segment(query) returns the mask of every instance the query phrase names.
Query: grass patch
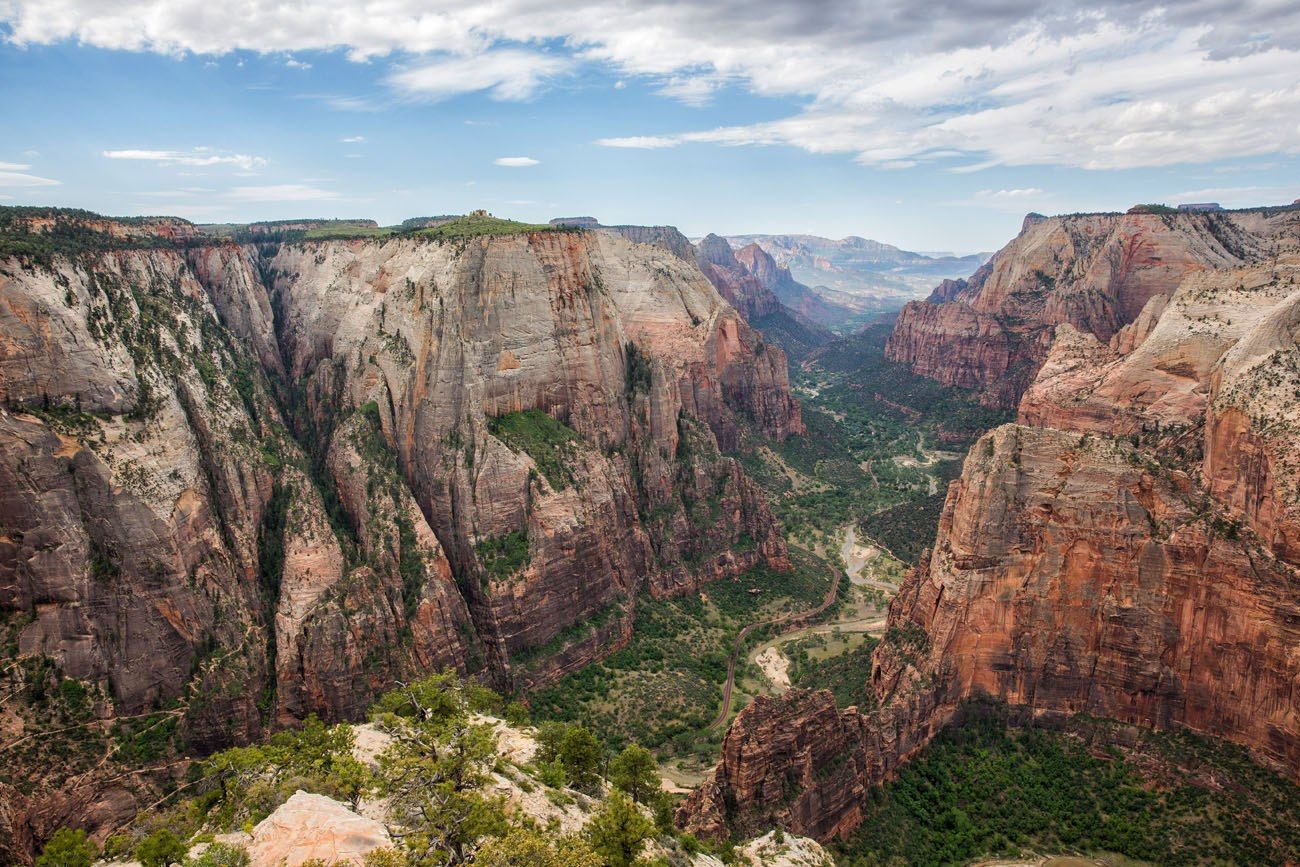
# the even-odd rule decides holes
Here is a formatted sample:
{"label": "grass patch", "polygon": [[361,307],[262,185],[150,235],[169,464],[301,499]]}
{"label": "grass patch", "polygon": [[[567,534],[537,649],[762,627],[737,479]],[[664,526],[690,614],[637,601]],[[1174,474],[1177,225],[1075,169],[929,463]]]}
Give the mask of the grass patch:
{"label": "grass patch", "polygon": [[353,224],[345,222],[331,222],[320,225],[316,225],[307,230],[303,236],[304,240],[322,240],[364,238],[385,238],[395,234],[396,230],[391,227],[379,227]]}
{"label": "grass patch", "polygon": [[512,576],[528,565],[529,557],[528,534],[526,528],[481,540],[475,546],[476,555],[490,578],[498,580]]}
{"label": "grass patch", "polygon": [[532,458],[537,468],[556,491],[573,485],[574,478],[572,466],[577,454],[578,436],[574,430],[540,409],[530,409],[489,418],[488,422],[489,432],[513,451],[526,453]]}

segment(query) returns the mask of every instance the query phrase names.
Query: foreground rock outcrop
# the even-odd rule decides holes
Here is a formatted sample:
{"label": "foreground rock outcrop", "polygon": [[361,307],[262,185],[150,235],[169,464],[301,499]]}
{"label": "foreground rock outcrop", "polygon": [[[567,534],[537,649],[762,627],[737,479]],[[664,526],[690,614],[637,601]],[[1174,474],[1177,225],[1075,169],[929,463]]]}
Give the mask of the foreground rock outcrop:
{"label": "foreground rock outcrop", "polygon": [[[71,694],[77,701],[21,704],[4,709],[1,731],[38,746],[5,777],[31,793],[0,835],[36,842],[73,818],[96,828],[87,811],[102,795],[94,783],[115,742],[81,738],[60,780],[49,776],[41,744],[72,717],[93,733],[122,715],[177,727],[167,749],[208,752],[315,713],[329,720],[353,717],[397,677],[454,667],[511,687],[543,682],[611,651],[629,636],[638,593],[673,594],[755,567],[788,568],[783,539],[762,495],[727,452],[748,432],[782,438],[803,430],[780,350],[764,342],[662,230],[618,230],[542,232],[441,241],[413,234],[386,239],[239,243],[197,236],[183,221],[163,221],[157,233],[70,211],[44,216],[17,210],[5,224],[34,252],[0,259],[0,639],[16,662],[4,675],[15,695]],[[103,820],[131,810],[132,793],[123,791]]]}
{"label": "foreground rock outcrop", "polygon": [[902,311],[887,346],[888,357],[945,384],[976,389],[988,405],[1014,408],[1047,356],[1057,327],[1067,325],[1104,343],[1139,316],[1152,297],[1170,295],[1192,272],[1264,263],[1295,239],[1300,209],[1278,208],[1241,211],[1070,215],[1050,218],[1027,216],[1021,233],[967,281],[947,281],[928,300],[909,303]]}
{"label": "foreground rock outcrop", "polygon": [[[1143,300],[1129,324],[1102,338],[1063,322],[1045,363],[1020,405],[1020,422],[993,430],[973,446],[947,496],[934,549],[923,556],[891,604],[887,631],[872,660],[873,707],[837,709],[829,693],[793,693],[756,701],[739,715],[724,740],[722,760],[713,778],[693,794],[678,819],[698,833],[721,835],[774,822],[823,840],[848,833],[861,822],[864,798],[973,701],[994,700],[1035,716],[1086,714],[1154,728],[1183,727],[1243,744],[1262,762],[1292,776],[1300,776],[1300,556],[1300,245],[1293,234],[1266,264],[1194,269],[1178,286]],[[1084,266],[1063,262],[1066,274]]]}
{"label": "foreground rock outcrop", "polygon": [[363,864],[366,855],[374,850],[392,846],[392,839],[382,822],[358,815],[345,805],[325,796],[299,791],[252,829],[249,847],[250,867],[297,867],[307,862],[322,862],[326,864]]}

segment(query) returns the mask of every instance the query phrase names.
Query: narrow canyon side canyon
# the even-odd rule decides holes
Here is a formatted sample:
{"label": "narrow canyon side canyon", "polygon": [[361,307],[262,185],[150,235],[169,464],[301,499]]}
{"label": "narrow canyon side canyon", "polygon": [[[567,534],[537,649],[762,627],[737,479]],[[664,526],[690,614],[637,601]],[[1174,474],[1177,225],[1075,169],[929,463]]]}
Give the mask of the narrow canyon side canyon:
{"label": "narrow canyon side canyon", "polygon": [[[356,717],[380,690],[411,674],[453,668],[510,689],[543,683],[611,652],[629,637],[639,592],[667,597],[758,566],[788,569],[786,544],[761,492],[726,453],[748,432],[780,439],[802,431],[799,406],[788,389],[785,355],[754,331],[699,271],[690,242],[671,229],[532,232],[449,241],[420,238],[239,243],[200,237],[183,221],[111,221],[66,211],[8,227],[40,243],[0,261],[0,607],[7,657],[88,684],[94,715],[107,720],[163,711],[194,754],[248,741],[312,713],[328,720]],[[150,767],[141,778],[70,763],[55,774],[35,750],[23,790],[0,791],[0,835],[19,851],[75,816],[83,828],[111,824],[145,806],[146,781],[173,786],[184,767]],[[21,719],[5,718],[6,730],[22,738]]]}
{"label": "narrow canyon side canyon", "polygon": [[793,690],[777,698],[759,698],[739,714],[725,737],[719,767],[678,812],[682,826],[711,837],[774,824],[823,840],[846,835],[861,823],[872,788],[887,780],[937,733],[981,702],[999,702],[1035,718],[1062,719],[1080,713],[1153,728],[1182,727],[1242,744],[1261,762],[1293,777],[1300,775],[1300,258],[1300,207],[1208,214],[1091,215],[1027,219],[1024,231],[968,283],[944,283],[931,299],[905,308],[888,343],[891,356],[943,381],[979,390],[989,402],[1019,402],[1017,422],[994,429],[972,447],[947,494],[935,545],[912,570],[890,607],[886,634],[872,656],[870,706],[837,708],[830,693]]}

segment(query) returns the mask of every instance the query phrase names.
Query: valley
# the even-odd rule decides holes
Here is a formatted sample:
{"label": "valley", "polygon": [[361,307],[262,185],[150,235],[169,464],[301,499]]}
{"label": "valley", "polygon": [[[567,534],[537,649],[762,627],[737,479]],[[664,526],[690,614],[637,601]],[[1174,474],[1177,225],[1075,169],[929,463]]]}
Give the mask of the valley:
{"label": "valley", "polygon": [[[1187,252],[1176,277],[1139,255],[1124,279],[1132,299],[1053,319],[1105,280],[1083,266],[1104,238],[1024,290],[1024,238],[1071,236],[1077,216],[1036,222],[963,285],[837,338],[783,302],[792,278],[757,246],[734,252],[713,235],[696,248],[669,227],[545,227],[479,217],[392,228],[345,224],[228,228],[216,237],[178,220],[117,222],[86,213],[5,210],[0,423],[4,590],[3,817],[16,859],[71,820],[133,852],[169,821],[195,835],[238,832],[213,799],[238,779],[290,780],[284,768],[233,777],[228,763],[266,743],[293,744],[280,760],[296,768],[299,725],[344,724],[330,737],[361,742],[357,789],[310,783],[347,813],[394,784],[376,758],[406,729],[386,715],[406,701],[392,685],[427,681],[437,703],[475,694],[473,714],[433,738],[489,725],[514,767],[491,785],[530,820],[586,829],[613,801],[614,780],[511,752],[557,737],[598,765],[626,755],[650,769],[661,858],[701,867],[780,831],[801,846],[829,845],[840,864],[935,863],[1071,852],[1147,864],[1285,860],[1297,854],[1275,833],[1300,821],[1292,782],[1294,558],[1294,212],[1162,219],[1143,212],[1084,224]],[[996,320],[1023,356],[958,356],[979,375],[937,375],[920,321],[948,326],[993,299],[1018,311]],[[1181,243],[1201,221],[1236,221],[1209,234],[1232,252]],[[293,792],[264,790],[243,823],[266,820]],[[1249,815],[1259,832],[1237,833],[1228,815]]]}

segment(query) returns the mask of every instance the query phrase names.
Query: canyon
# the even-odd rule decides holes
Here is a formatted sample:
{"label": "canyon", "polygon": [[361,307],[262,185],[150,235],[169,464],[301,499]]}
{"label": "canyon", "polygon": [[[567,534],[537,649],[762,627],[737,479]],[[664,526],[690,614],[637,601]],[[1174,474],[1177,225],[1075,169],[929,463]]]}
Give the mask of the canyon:
{"label": "canyon", "polygon": [[[46,688],[85,690],[88,731],[157,712],[191,755],[253,740],[313,713],[327,720],[353,718],[396,679],[451,668],[511,690],[545,682],[611,652],[628,638],[640,593],[668,597],[756,567],[789,569],[784,539],[761,493],[728,452],[748,433],[777,440],[803,432],[799,404],[790,394],[783,351],[760,337],[699,271],[687,240],[671,229],[564,230],[282,242],[274,235],[210,238],[182,220],[110,221],[84,212],[15,210],[6,214],[7,246],[0,273],[0,607],[14,693],[40,697]],[[88,829],[120,823],[184,770],[183,761],[146,769],[142,776],[108,773],[95,756],[71,759],[53,776],[38,745],[45,720],[10,705],[3,711],[7,740],[27,743],[0,797],[10,859],[72,818]]]}
{"label": "canyon", "polygon": [[755,701],[738,715],[724,739],[719,766],[678,812],[681,826],[714,837],[774,824],[824,841],[848,835],[863,822],[873,789],[891,778],[939,732],[993,701],[1042,724],[1061,723],[1081,714],[1151,729],[1186,729],[1241,744],[1261,763],[1293,778],[1300,774],[1300,548],[1300,208],[1211,213],[1028,217],[1022,234],[966,283],[944,283],[931,299],[905,308],[888,343],[890,355],[920,373],[976,390],[986,402],[1019,404],[1017,421],[989,431],[971,449],[947,493],[935,545],[920,558],[890,605],[887,628],[868,673],[872,702],[838,708],[829,692],[792,691]]}

